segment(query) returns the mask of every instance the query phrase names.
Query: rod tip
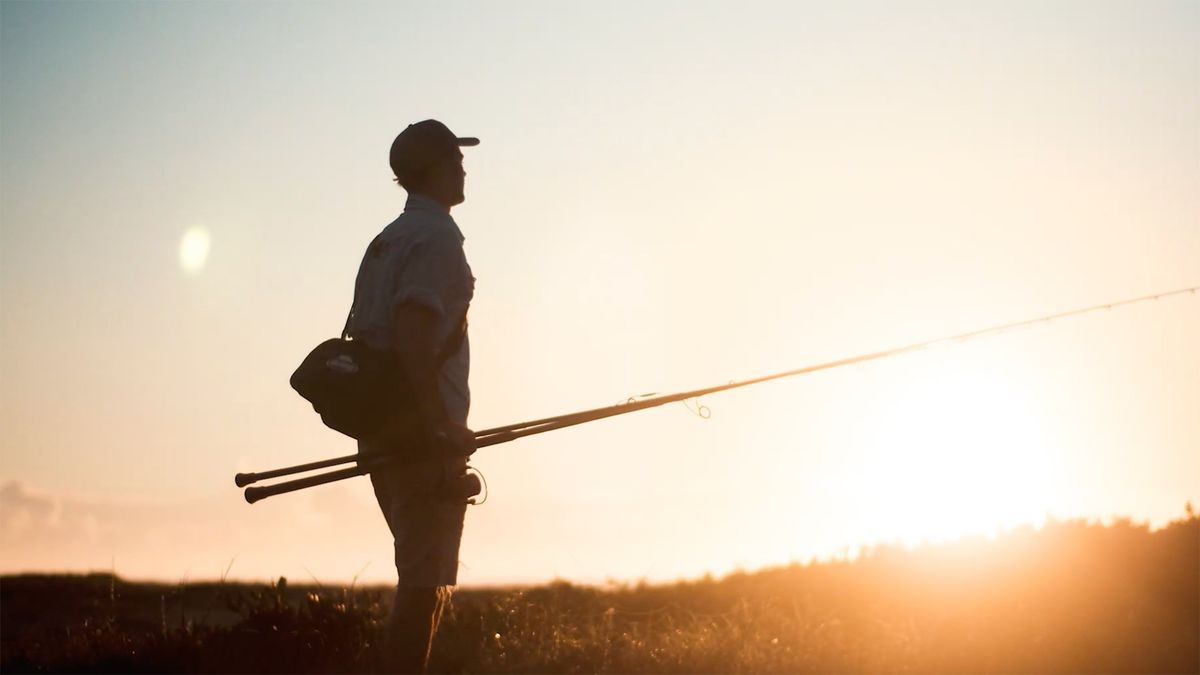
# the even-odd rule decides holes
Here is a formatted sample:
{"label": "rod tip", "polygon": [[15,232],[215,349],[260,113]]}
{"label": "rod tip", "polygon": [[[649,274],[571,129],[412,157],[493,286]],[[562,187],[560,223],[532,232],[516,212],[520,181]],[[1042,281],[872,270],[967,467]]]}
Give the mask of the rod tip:
{"label": "rod tip", "polygon": [[237,487],[245,487],[245,486],[255,482],[255,478],[253,473],[239,473],[235,475],[235,483]]}

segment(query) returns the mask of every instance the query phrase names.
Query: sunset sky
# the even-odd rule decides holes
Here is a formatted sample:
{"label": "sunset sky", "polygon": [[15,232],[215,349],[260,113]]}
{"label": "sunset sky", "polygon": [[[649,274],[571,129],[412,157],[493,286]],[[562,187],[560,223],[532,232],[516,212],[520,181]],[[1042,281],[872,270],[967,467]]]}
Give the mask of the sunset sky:
{"label": "sunset sky", "polygon": [[[454,210],[477,281],[471,316],[473,428],[484,428],[726,382],[1055,312],[1200,284],[1200,2],[866,2],[0,3],[0,572],[109,570],[138,579],[294,579],[394,581],[390,536],[364,477],[246,505],[232,475],[352,453],[354,441],[325,428],[287,379],[311,347],[341,330],[363,248],[405,203],[385,159],[392,139],[407,123],[433,117],[482,143],[466,150],[467,202]],[[869,542],[941,538],[1054,518],[1127,516],[1161,525],[1200,499],[1200,296],[1191,293],[877,362],[705,397],[709,420],[679,403],[480,450],[473,462],[488,478],[490,500],[467,514],[460,583],[671,579],[850,553]]]}

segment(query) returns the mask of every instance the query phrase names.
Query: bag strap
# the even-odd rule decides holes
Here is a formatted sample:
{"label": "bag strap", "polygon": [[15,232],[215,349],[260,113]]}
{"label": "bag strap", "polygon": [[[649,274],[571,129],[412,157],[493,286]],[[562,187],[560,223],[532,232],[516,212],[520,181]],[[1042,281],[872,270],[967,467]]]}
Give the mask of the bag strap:
{"label": "bag strap", "polygon": [[356,290],[355,297],[352,301],[351,309],[348,313],[347,318],[340,336],[343,341],[347,340],[349,336],[349,328],[353,314],[354,304],[357,299],[357,288]]}
{"label": "bag strap", "polygon": [[[354,311],[359,295],[359,283],[360,279],[356,275],[351,307],[348,313],[340,338],[344,341],[349,338],[349,330]],[[368,246],[367,253],[373,257],[378,256],[378,242],[383,233],[381,231],[371,242]]]}

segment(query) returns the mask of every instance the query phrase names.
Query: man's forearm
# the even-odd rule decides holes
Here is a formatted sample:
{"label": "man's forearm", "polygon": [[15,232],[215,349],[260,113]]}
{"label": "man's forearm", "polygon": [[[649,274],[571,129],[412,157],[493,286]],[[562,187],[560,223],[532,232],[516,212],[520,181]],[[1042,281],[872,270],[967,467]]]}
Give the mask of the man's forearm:
{"label": "man's forearm", "polygon": [[438,429],[449,420],[439,391],[436,359],[437,345],[435,334],[437,316],[430,310],[422,306],[405,304],[396,311],[396,330],[393,343],[400,365],[415,395],[420,417],[428,430]]}

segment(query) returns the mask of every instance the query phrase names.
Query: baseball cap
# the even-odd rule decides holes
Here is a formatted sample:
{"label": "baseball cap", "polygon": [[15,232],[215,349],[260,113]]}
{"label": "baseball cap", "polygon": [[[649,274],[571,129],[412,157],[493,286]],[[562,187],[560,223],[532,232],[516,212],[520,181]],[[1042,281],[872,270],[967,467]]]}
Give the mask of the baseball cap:
{"label": "baseball cap", "polygon": [[444,123],[431,119],[408,125],[393,141],[389,155],[389,164],[398,180],[418,174],[435,161],[444,157],[458,147],[477,146],[480,139],[471,137],[457,137]]}

